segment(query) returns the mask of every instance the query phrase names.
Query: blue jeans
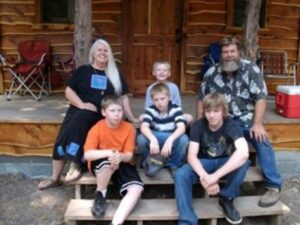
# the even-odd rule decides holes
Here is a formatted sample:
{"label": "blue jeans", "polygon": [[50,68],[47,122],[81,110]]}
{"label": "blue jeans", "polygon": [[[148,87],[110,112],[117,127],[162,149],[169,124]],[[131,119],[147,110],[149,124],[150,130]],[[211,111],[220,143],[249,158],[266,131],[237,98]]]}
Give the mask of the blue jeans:
{"label": "blue jeans", "polygon": [[238,122],[244,133],[244,135],[247,141],[251,143],[253,147],[256,151],[261,170],[264,177],[264,181],[266,186],[269,187],[281,188],[282,184],[282,179],[279,173],[278,173],[275,161],[275,156],[271,143],[267,140],[260,142],[256,141],[255,138],[250,138],[250,132],[251,124],[246,124],[239,120],[235,120]]}
{"label": "blue jeans", "polygon": [[[180,167],[183,163],[186,157],[186,154],[189,141],[187,135],[183,134],[174,141],[172,149],[171,154],[165,165],[168,167],[176,169]],[[141,156],[141,164],[145,160],[149,153],[150,149],[150,142],[143,134],[139,134],[137,138],[137,146],[138,144],[139,153]],[[166,140],[172,133],[170,132],[166,132],[156,131],[152,130],[153,135],[154,134],[158,141],[160,149],[162,148]]]}
{"label": "blue jeans", "polygon": [[[192,192],[193,184],[199,182],[199,176],[197,175],[189,164],[186,164],[176,171],[175,180],[175,193],[178,211],[179,211],[178,225],[198,225],[198,218],[194,210],[192,203]],[[239,196],[240,190],[240,186],[243,182],[249,165],[249,161],[246,161],[242,166],[228,174],[227,173],[226,179],[227,181],[224,186],[220,191],[219,196],[230,198],[235,198]],[[223,157],[225,158],[209,159],[199,159],[205,171],[210,174],[214,172],[225,164],[230,157]]]}

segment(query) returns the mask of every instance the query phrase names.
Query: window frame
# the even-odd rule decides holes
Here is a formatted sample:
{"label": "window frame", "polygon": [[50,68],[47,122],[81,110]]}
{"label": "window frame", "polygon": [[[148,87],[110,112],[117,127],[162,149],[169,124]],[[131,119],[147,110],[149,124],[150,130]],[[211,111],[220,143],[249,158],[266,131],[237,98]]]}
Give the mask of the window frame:
{"label": "window frame", "polygon": [[[227,0],[227,13],[226,30],[229,31],[240,31],[244,28],[240,27],[237,27],[233,25],[233,21],[234,15],[233,16],[234,10],[234,0]],[[268,26],[268,16],[269,2],[271,1],[267,0],[266,1],[265,18],[264,24],[266,25],[262,28],[260,26],[259,31],[262,32],[266,32],[270,31],[269,27]]]}
{"label": "window frame", "polygon": [[[74,29],[74,22],[76,21],[70,22],[43,22],[42,19],[41,5],[43,0],[35,0],[35,8],[36,16],[35,21],[37,22],[33,25],[33,29],[41,29],[45,28],[56,29]],[[74,21],[75,19],[75,9],[74,10]],[[74,2],[74,6],[75,8],[75,3]],[[72,1],[74,0],[70,0]]]}

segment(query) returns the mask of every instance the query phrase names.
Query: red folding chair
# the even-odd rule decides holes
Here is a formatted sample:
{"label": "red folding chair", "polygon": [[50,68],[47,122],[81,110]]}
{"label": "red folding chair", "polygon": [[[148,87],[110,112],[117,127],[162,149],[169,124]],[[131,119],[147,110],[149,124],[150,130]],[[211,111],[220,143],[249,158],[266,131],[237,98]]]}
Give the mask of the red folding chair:
{"label": "red folding chair", "polygon": [[[47,95],[51,95],[51,85],[50,74],[51,62],[50,47],[50,43],[46,41],[36,40],[32,40],[19,43],[18,48],[19,55],[19,59],[17,63],[13,64],[9,62],[0,54],[0,59],[5,68],[11,73],[12,77],[12,82],[8,92],[5,99],[10,100],[12,95],[18,93],[22,95],[29,93],[33,96],[35,100],[40,101],[43,93]],[[34,90],[38,91],[37,95]]]}
{"label": "red folding chair", "polygon": [[64,61],[58,61],[59,69],[63,70],[64,72],[63,80],[64,84],[67,84],[72,74],[75,69],[76,65],[75,58],[75,56],[72,56],[72,57]]}
{"label": "red folding chair", "polygon": [[75,52],[74,46],[73,45],[72,52],[72,56],[70,58],[58,61],[59,69],[64,71],[64,77],[63,75],[62,79],[64,83],[64,84],[68,84],[68,81],[72,75],[76,67]]}

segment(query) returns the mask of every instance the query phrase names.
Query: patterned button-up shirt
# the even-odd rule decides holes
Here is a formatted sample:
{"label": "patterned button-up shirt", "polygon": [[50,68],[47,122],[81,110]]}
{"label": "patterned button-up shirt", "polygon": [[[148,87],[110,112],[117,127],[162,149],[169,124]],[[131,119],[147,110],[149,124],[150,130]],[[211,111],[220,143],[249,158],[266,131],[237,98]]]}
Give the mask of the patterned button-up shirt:
{"label": "patterned button-up shirt", "polygon": [[266,97],[267,93],[267,90],[263,76],[258,66],[254,64],[247,60],[241,59],[241,63],[238,71],[234,72],[232,76],[228,76],[222,72],[219,64],[210,68],[205,74],[199,90],[199,100],[203,100],[204,96],[210,93],[217,92],[221,93],[225,96],[228,103],[229,109],[229,114],[232,118],[241,120],[246,123],[252,123],[253,118],[254,116],[255,102]]}

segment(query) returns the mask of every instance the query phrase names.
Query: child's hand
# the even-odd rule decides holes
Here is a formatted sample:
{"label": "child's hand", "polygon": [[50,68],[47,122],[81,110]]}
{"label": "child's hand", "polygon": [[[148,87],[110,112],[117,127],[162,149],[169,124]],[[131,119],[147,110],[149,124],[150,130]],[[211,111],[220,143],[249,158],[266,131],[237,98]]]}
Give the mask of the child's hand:
{"label": "child's hand", "polygon": [[207,174],[206,176],[202,176],[200,179],[200,181],[203,187],[206,189],[211,186],[217,184],[219,179],[218,178],[218,177],[213,174]]}
{"label": "child's hand", "polygon": [[174,142],[168,139],[165,141],[165,142],[161,151],[161,155],[166,158],[169,157],[172,151],[173,143]]}
{"label": "child's hand", "polygon": [[157,140],[158,139],[152,139],[154,140],[150,140],[150,153],[151,155],[156,154],[160,153],[159,152],[159,144]]}
{"label": "child's hand", "polygon": [[118,168],[121,161],[121,156],[119,152],[114,150],[113,149],[111,153],[108,157],[108,159],[111,164],[111,165],[114,169]]}
{"label": "child's hand", "polygon": [[217,195],[220,191],[220,187],[218,183],[216,183],[206,188],[205,189],[208,194],[212,196]]}

